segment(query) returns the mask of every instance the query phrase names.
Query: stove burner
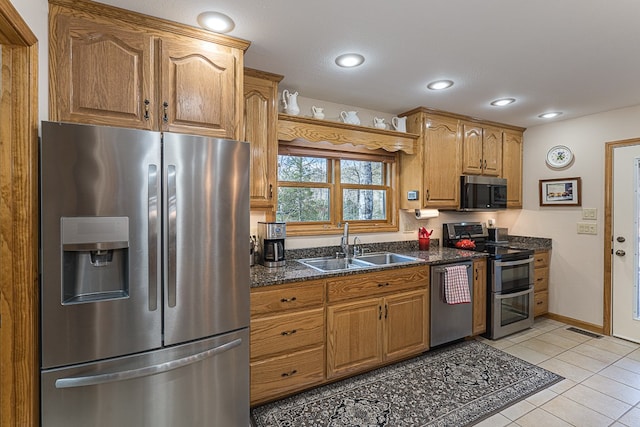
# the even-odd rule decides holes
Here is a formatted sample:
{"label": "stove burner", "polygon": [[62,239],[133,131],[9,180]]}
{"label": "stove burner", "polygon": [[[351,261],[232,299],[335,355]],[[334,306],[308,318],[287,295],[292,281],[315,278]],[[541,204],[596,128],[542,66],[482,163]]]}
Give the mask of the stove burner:
{"label": "stove burner", "polygon": [[508,244],[492,242],[488,240],[488,233],[484,223],[476,222],[466,222],[462,223],[447,223],[443,224],[443,246],[448,247],[455,248],[455,244],[462,239],[469,239],[474,241],[476,246],[475,249],[465,249],[477,252],[483,252],[489,254],[489,259],[511,260],[524,259],[532,255],[535,251],[528,249],[521,249],[509,247]]}

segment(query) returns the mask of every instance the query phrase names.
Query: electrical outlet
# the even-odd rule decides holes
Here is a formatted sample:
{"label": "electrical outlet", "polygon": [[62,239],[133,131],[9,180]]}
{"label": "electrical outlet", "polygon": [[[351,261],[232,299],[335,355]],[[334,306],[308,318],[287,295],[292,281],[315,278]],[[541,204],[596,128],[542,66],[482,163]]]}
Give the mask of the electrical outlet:
{"label": "electrical outlet", "polygon": [[589,219],[593,220],[597,219],[597,209],[595,208],[583,208],[582,211],[582,219]]}
{"label": "electrical outlet", "polygon": [[597,223],[595,223],[577,222],[577,233],[580,234],[586,234],[597,235]]}

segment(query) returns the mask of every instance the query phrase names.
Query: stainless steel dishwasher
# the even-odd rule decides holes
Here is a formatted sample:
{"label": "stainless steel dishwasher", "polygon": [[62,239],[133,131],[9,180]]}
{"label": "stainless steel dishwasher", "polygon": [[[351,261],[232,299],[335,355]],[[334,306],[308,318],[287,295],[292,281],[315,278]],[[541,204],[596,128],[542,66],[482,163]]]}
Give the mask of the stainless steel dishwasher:
{"label": "stainless steel dishwasher", "polygon": [[[473,280],[473,262],[467,261],[437,265],[431,267],[430,321],[430,348],[472,335]],[[472,299],[471,303],[455,304],[448,304],[445,299],[445,267],[453,266],[456,265],[465,265],[467,268],[467,274],[469,285],[470,294]]]}

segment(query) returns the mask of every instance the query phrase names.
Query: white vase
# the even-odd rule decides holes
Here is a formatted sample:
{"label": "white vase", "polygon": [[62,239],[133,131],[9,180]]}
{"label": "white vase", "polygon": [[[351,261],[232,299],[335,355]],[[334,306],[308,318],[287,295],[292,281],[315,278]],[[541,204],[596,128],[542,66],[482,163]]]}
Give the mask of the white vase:
{"label": "white vase", "polygon": [[283,92],[283,101],[284,109],[285,113],[292,115],[297,115],[301,112],[297,102],[298,92],[290,93],[286,88]]}

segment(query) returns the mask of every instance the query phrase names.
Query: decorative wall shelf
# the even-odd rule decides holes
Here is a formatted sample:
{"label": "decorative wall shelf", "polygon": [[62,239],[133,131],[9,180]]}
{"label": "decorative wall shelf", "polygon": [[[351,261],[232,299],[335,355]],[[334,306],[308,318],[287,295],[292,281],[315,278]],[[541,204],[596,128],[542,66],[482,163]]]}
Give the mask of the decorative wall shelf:
{"label": "decorative wall shelf", "polygon": [[290,142],[299,139],[311,142],[328,142],[335,145],[346,144],[351,144],[355,146],[363,146],[371,150],[382,149],[389,152],[401,151],[408,154],[415,154],[418,135],[410,133],[400,132],[367,127],[339,122],[289,115],[280,113],[278,117],[278,140]]}

